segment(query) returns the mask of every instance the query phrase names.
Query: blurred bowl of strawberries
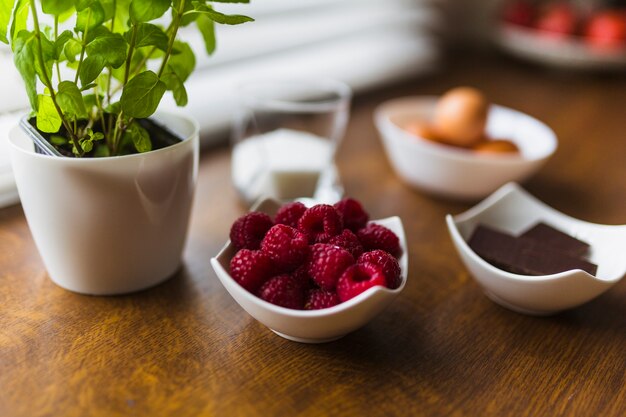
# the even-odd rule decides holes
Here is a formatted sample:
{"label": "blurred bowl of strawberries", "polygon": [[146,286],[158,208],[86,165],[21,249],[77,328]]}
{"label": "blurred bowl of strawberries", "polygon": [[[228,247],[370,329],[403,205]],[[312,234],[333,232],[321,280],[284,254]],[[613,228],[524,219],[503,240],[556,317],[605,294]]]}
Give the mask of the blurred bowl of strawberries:
{"label": "blurred bowl of strawberries", "polygon": [[480,199],[490,194],[504,184],[513,181],[520,182],[530,177],[552,156],[558,146],[555,134],[547,125],[528,115],[506,107],[490,104],[481,91],[471,87],[457,87],[440,96],[416,96],[393,99],[379,105],[374,113],[374,120],[389,160],[399,178],[416,189],[447,198],[467,201]]}
{"label": "blurred bowl of strawberries", "polygon": [[308,206],[298,201],[283,204],[271,199],[261,201],[247,214],[237,219],[231,227],[230,239],[217,256],[211,259],[213,269],[226,290],[247,313],[279,335],[290,340],[305,343],[320,343],[335,340],[365,325],[391,303],[405,287],[407,279],[408,259],[405,236],[400,218],[396,217],[370,221],[369,215],[358,200],[346,198],[333,205],[313,203],[308,199]]}
{"label": "blurred bowl of strawberries", "polygon": [[498,29],[495,33],[495,42],[503,49],[519,57],[554,66],[580,69],[619,70],[626,66],[626,1],[592,2],[554,0],[548,1],[512,0],[504,3],[498,18]]}

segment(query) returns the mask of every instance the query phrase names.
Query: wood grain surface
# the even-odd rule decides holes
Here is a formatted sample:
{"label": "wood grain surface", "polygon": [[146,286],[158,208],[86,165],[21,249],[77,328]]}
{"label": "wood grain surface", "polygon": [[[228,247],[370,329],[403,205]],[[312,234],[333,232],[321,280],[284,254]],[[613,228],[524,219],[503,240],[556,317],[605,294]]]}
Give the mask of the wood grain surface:
{"label": "wood grain surface", "polygon": [[572,216],[592,222],[626,225],[626,79],[623,75],[564,74],[494,56],[480,55],[451,61],[441,73],[357,97],[347,135],[338,155],[338,166],[348,194],[362,200],[374,219],[399,214],[406,228],[410,255],[409,280],[405,291],[395,303],[365,327],[336,342],[319,345],[298,344],[280,338],[246,314],[223,289],[208,262],[226,240],[231,222],[244,212],[231,185],[229,149],[216,149],[204,153],[183,270],[167,282],[144,292],[118,297],[93,297],[74,294],[57,287],[49,280],[32,240],[20,206],[0,210],[0,417],[77,416],[317,416],[326,415],[383,416],[626,416],[626,282],[622,282],[597,299],[581,307],[551,317],[537,318],[513,313],[488,300],[459,261],[445,227],[444,214],[464,211],[470,205],[436,199],[408,188],[394,176],[371,120],[373,108],[383,100],[409,94],[439,94],[452,86],[467,84],[482,88],[493,102],[518,109],[549,123],[560,139],[560,148],[543,170],[525,185],[530,192],[548,204]]}

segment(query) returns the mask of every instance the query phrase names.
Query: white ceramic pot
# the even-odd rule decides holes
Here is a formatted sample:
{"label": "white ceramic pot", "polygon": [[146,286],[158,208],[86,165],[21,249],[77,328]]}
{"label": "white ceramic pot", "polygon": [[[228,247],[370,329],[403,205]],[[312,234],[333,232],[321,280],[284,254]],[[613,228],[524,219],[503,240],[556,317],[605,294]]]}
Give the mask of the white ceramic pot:
{"label": "white ceramic pot", "polygon": [[34,240],[52,280],[61,287],[80,293],[99,295],[121,294],[145,289],[163,281],[174,274],[180,266],[185,241],[197,176],[199,141],[198,123],[194,120],[174,113],[157,113],[155,119],[185,140],[178,144],[146,153],[116,157],[82,159],[54,157],[35,153],[32,140],[17,126],[10,133],[11,155],[14,173],[22,205]]}

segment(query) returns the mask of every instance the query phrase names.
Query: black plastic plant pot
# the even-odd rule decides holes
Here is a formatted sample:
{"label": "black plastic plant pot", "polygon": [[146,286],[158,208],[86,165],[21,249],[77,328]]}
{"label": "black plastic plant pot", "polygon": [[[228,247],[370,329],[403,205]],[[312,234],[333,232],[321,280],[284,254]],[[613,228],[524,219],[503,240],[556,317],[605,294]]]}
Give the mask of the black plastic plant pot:
{"label": "black plastic plant pot", "polygon": [[[183,139],[161,124],[151,119],[140,119],[135,121],[149,132],[152,142],[153,150],[164,148],[181,142]],[[25,116],[20,121],[20,126],[34,143],[36,153],[52,156],[61,157],[68,157],[55,148],[44,135],[36,127],[36,118]]]}
{"label": "black plastic plant pot", "polygon": [[51,144],[44,138],[34,125],[36,119],[25,116],[20,121],[20,127],[22,128],[35,144],[35,152],[41,154],[53,156],[63,157],[63,155]]}

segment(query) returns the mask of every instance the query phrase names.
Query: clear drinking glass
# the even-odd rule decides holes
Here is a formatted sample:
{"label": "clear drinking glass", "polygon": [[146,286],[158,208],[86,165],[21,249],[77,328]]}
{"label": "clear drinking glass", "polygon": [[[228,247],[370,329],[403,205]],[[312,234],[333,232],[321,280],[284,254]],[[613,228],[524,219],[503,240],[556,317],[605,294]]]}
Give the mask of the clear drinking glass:
{"label": "clear drinking glass", "polygon": [[349,114],[351,91],[346,84],[331,80],[271,80],[251,82],[241,85],[238,92],[238,107],[233,128],[232,182],[243,200],[250,204],[262,197],[271,197],[280,200],[287,200],[303,197],[330,199],[328,191],[324,198],[324,190],[337,181],[333,160],[336,149],[345,132]]}

